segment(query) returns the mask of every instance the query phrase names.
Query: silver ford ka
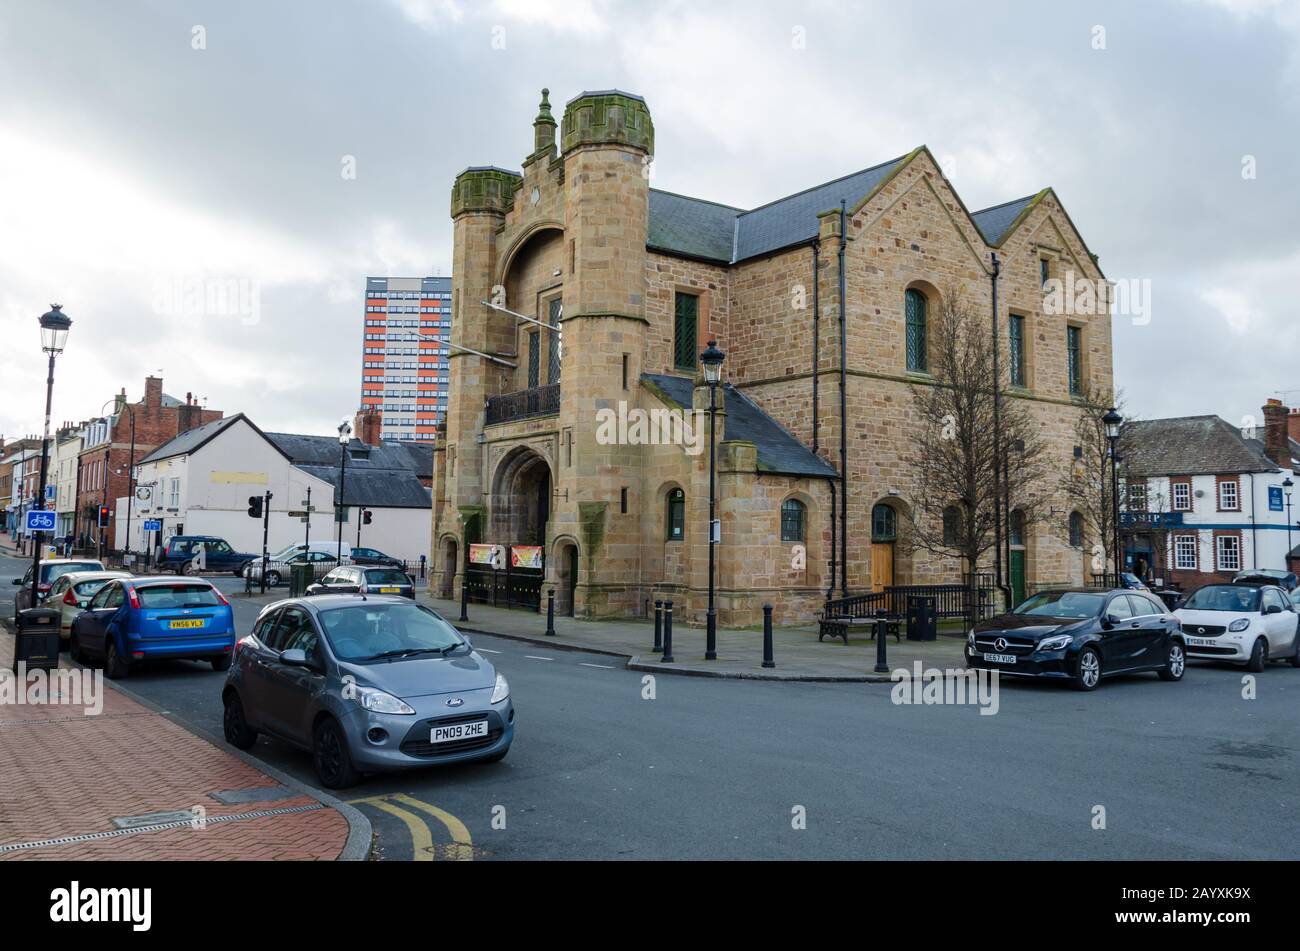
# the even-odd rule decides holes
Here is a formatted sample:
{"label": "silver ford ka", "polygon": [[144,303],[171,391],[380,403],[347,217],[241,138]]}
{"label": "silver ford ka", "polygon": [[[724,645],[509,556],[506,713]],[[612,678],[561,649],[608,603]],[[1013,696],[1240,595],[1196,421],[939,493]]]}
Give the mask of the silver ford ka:
{"label": "silver ford ka", "polygon": [[252,633],[238,642],[223,690],[225,739],[239,749],[251,749],[261,732],[311,752],[321,785],[334,790],[356,784],[361,774],[464,761],[496,762],[506,756],[513,738],[514,712],[506,679],[447,621],[430,609],[399,596],[349,594],[285,600],[269,605],[259,615]]}

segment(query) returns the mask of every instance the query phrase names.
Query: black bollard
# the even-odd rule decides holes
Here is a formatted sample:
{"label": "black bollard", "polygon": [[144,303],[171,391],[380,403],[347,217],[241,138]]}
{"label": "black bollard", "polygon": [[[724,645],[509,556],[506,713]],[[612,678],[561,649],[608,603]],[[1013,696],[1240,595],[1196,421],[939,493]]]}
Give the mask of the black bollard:
{"label": "black bollard", "polygon": [[673,604],[672,600],[666,600],[664,604],[663,648],[661,660],[662,663],[670,663],[674,662],[672,651],[672,626]]}
{"label": "black bollard", "polygon": [[769,604],[763,604],[763,658],[761,666],[765,668],[775,668],[773,653],[773,641],[772,618],[773,606]]}
{"label": "black bollard", "polygon": [[553,587],[548,593],[547,616],[547,627],[545,633],[546,636],[555,636],[556,632],[554,626],[554,605],[555,593]]}
{"label": "black bollard", "polygon": [[654,627],[654,641],[652,652],[658,653],[662,653],[663,649],[662,634],[662,616],[663,600],[655,600]]}
{"label": "black bollard", "polygon": [[468,602],[468,578],[463,578],[462,580],[460,616],[459,621],[469,621],[467,610]]}
{"label": "black bollard", "polygon": [[876,611],[876,637],[877,643],[875,673],[885,673],[889,671],[886,658],[887,624],[887,613],[884,609]]}

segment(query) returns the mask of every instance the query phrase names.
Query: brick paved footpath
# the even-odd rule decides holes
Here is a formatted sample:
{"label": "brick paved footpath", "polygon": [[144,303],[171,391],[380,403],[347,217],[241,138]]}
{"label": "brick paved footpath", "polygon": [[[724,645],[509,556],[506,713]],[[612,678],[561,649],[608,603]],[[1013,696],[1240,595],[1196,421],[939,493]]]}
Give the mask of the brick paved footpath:
{"label": "brick paved footpath", "polygon": [[[85,707],[56,702],[37,705],[0,702],[0,860],[121,860],[328,860],[364,857],[369,847],[369,829],[361,819],[348,849],[350,823],[343,812],[257,768],[103,683],[101,713],[87,716]],[[102,836],[81,841],[19,848],[22,844],[117,831],[113,819],[177,810],[200,816],[206,821],[166,829]],[[9,677],[15,637],[0,630],[0,676]],[[300,810],[256,818],[248,814],[283,809]],[[213,798],[221,792],[232,804]],[[64,657],[61,667],[75,667]]]}

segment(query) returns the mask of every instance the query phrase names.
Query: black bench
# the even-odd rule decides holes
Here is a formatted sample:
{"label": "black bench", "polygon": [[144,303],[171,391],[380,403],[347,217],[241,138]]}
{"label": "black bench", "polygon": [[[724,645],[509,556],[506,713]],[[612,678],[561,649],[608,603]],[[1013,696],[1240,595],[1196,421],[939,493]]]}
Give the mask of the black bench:
{"label": "black bench", "polygon": [[[875,640],[877,620],[875,617],[863,616],[859,617],[824,617],[819,620],[819,643],[827,636],[843,638],[845,645],[849,644],[849,630],[864,627],[869,627],[871,631],[871,640]],[[892,634],[897,641],[901,641],[900,625],[897,619],[886,619],[886,634]]]}

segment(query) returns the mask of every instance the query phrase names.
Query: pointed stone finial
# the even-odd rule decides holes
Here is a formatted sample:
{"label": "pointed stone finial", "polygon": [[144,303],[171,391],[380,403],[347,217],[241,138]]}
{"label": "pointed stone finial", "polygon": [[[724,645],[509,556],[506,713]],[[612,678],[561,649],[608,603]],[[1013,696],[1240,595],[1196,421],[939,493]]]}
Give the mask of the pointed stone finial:
{"label": "pointed stone finial", "polygon": [[539,105],[539,112],[534,122],[535,138],[535,153],[554,147],[557,122],[552,115],[549,100],[549,89],[543,87],[541,101]]}

